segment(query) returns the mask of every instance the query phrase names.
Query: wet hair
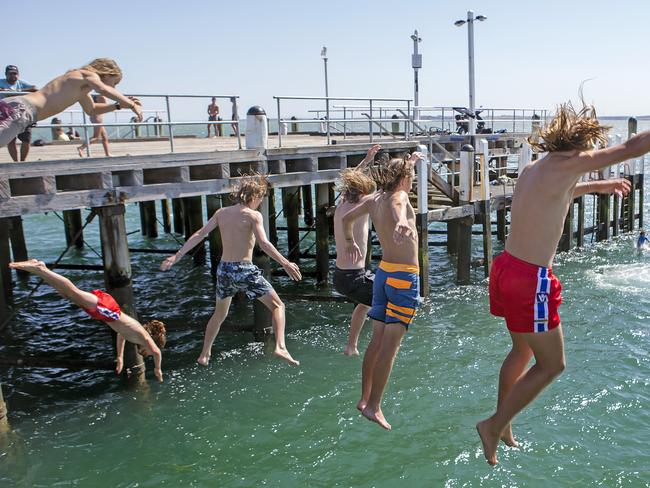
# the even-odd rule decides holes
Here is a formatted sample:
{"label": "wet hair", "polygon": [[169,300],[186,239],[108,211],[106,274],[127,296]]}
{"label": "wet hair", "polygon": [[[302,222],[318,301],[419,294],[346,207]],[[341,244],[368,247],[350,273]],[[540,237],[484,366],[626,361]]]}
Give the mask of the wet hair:
{"label": "wet hair", "polygon": [[118,82],[122,80],[123,75],[121,70],[115,61],[111,59],[107,58],[97,58],[85,65],[80,68],[81,69],[93,72],[100,76],[100,78],[106,76],[115,76],[118,78]]}
{"label": "wet hair", "polygon": [[406,158],[392,158],[386,164],[371,167],[370,172],[371,176],[375,182],[378,190],[387,192],[394,191],[399,185],[402,179],[413,175],[414,167]]}
{"label": "wet hair", "polygon": [[361,170],[349,168],[342,171],[338,182],[337,189],[342,195],[344,200],[351,203],[357,203],[361,197],[372,193],[375,189],[375,183],[371,177]]}
{"label": "wet hair", "polygon": [[249,174],[243,174],[240,180],[236,185],[234,190],[230,195],[231,200],[237,203],[248,204],[254,199],[264,197],[271,187],[266,175],[258,173],[253,173]]}
{"label": "wet hair", "polygon": [[602,125],[598,122],[594,105],[586,105],[583,99],[581,108],[578,112],[570,102],[559,105],[553,119],[546,127],[537,129],[528,140],[532,147],[543,152],[582,150],[592,149],[597,142],[606,147],[607,143],[606,133],[611,127]]}
{"label": "wet hair", "polygon": [[166,331],[165,324],[158,320],[152,320],[143,324],[143,328],[147,331],[156,345],[161,349],[165,348],[166,342]]}

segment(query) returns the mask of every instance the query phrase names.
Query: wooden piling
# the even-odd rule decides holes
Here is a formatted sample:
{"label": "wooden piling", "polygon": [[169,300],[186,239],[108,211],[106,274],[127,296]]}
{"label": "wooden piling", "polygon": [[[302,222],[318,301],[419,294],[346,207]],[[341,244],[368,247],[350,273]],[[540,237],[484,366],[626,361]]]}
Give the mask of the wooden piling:
{"label": "wooden piling", "polygon": [[[132,274],[125,222],[125,209],[124,204],[104,207],[95,208],[99,218],[100,236],[104,269],[104,275],[107,292],[111,294],[125,313],[137,320],[132,284]],[[124,355],[124,371],[131,370],[131,378],[136,379],[144,378],[145,369],[144,362],[135,345],[126,341]]]}
{"label": "wooden piling", "polygon": [[558,246],[559,252],[565,252],[570,250],[572,246],[573,238],[573,228],[574,206],[572,201],[569,207],[568,211],[565,217],[563,230]]}
{"label": "wooden piling", "polygon": [[[201,196],[183,198],[183,212],[186,217],[185,221],[186,227],[185,239],[187,240],[197,231],[203,226],[203,217],[202,200]],[[205,243],[202,242],[194,248],[193,259],[195,265],[202,265],[206,263],[206,254]]]}
{"label": "wooden piling", "polygon": [[482,206],[483,211],[481,217],[483,243],[484,265],[484,273],[485,277],[489,277],[493,259],[491,214],[489,174],[489,142],[485,139],[479,140],[479,151],[481,155],[480,162],[480,170]]}
{"label": "wooden piling", "polygon": [[618,195],[614,194],[612,197],[613,202],[612,205],[612,236],[619,236],[620,221],[619,217],[620,209],[620,200]]}
{"label": "wooden piling", "polygon": [[[84,245],[83,232],[79,232],[82,228],[82,221],[81,210],[77,209],[75,210],[64,210],[63,214],[66,242],[67,246],[71,246],[73,245],[78,249],[82,249]],[[77,236],[76,240],[73,239]]]}
{"label": "wooden piling", "polygon": [[278,239],[277,232],[276,203],[275,190],[271,188],[268,195],[269,215],[269,239],[272,244],[277,248]]}
{"label": "wooden piling", "polygon": [[429,257],[428,234],[428,213],[418,213],[416,216],[416,227],[418,235],[418,246],[419,278],[419,282],[420,296],[424,297],[429,295]]}
{"label": "wooden piling", "polygon": [[151,238],[156,238],[158,235],[156,215],[155,199],[150,201],[144,201],[139,203],[141,224],[141,231],[143,236]]}
{"label": "wooden piling", "polygon": [[171,225],[171,214],[169,202],[166,198],[161,201],[161,208],[163,228],[164,233],[168,234],[171,233],[172,226]]}
{"label": "wooden piling", "polygon": [[[328,196],[329,194],[329,207],[333,207],[336,206],[335,187],[335,183],[329,183]],[[334,237],[334,219],[328,219],[329,236]]]}
{"label": "wooden piling", "polygon": [[[644,173],[637,174],[639,194],[638,196],[639,204],[639,215],[638,222],[639,228],[643,228],[643,224],[644,198]],[[643,172],[643,164],[644,160],[641,158],[642,164],[641,168]]]}
{"label": "wooden piling", "polygon": [[314,223],[314,213],[312,192],[311,185],[303,185],[301,188],[302,197],[303,215],[303,221],[306,226],[311,227]]}
{"label": "wooden piling", "polygon": [[505,242],[507,235],[507,209],[504,202],[504,208],[496,210],[497,222],[497,239],[501,242]]}
{"label": "wooden piling", "polygon": [[[209,245],[211,274],[213,281],[216,281],[216,276],[217,268],[223,252],[220,230],[217,228],[210,232],[208,237]],[[208,218],[211,218],[221,207],[221,198],[217,195],[206,195],[206,206]]]}
{"label": "wooden piling", "polygon": [[329,266],[329,230],[328,219],[326,213],[329,206],[329,184],[316,184],[316,259],[317,281],[320,284],[327,284],[328,280]]}
{"label": "wooden piling", "polygon": [[607,240],[610,235],[610,219],[609,215],[610,205],[610,198],[609,194],[597,194],[597,202],[598,220],[599,224],[596,236],[596,240],[599,241]]}
{"label": "wooden piling", "polygon": [[175,233],[180,234],[184,234],[184,221],[183,210],[182,199],[178,198],[174,198],[172,201],[173,223],[173,228]]}
{"label": "wooden piling", "polygon": [[457,221],[451,220],[447,222],[447,252],[452,255],[458,254],[458,225]]}
{"label": "wooden piling", "polygon": [[627,229],[629,232],[633,232],[635,227],[636,199],[637,177],[634,171],[630,177],[631,183],[631,190],[627,197],[629,201],[628,216],[628,222]]}
{"label": "wooden piling", "polygon": [[283,210],[287,223],[288,258],[293,262],[298,263],[300,259],[299,238],[299,224],[298,219],[299,215],[298,192],[300,191],[300,187],[288,187],[282,189],[283,206]]}
{"label": "wooden piling", "polygon": [[576,199],[578,206],[578,217],[577,228],[576,247],[584,247],[585,223],[585,196],[581,196]]}
{"label": "wooden piling", "polygon": [[9,234],[9,226],[6,218],[2,218],[0,221],[0,303],[0,318],[3,322],[9,315],[9,304],[12,299],[12,291],[13,287],[10,268],[8,266],[10,259]]}
{"label": "wooden piling", "polygon": [[[22,221],[22,217],[17,216],[8,218],[7,220],[9,224],[9,235],[11,244],[11,248],[14,261],[24,261],[28,259],[28,254],[25,239]],[[17,275],[22,278],[28,277],[29,273],[18,269]]]}
{"label": "wooden piling", "polygon": [[471,259],[471,246],[473,217],[469,216],[458,219],[458,248],[457,271],[457,282],[459,285],[470,284]]}

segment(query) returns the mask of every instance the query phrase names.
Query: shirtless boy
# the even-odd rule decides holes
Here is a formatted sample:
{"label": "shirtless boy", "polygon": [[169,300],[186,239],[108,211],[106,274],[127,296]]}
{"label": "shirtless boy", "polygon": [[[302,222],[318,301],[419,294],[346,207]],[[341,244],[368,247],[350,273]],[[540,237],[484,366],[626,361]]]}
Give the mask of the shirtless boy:
{"label": "shirtless boy", "polygon": [[[565,369],[563,333],[558,310],[561,300],[561,284],[551,271],[552,264],[567,212],[574,198],[589,193],[613,193],[625,196],[630,190],[630,183],[624,179],[578,182],[583,175],[644,154],[650,150],[650,132],[644,132],[617,146],[594,150],[594,143],[607,144],[606,134],[608,127],[600,126],[593,108],[585,106],[577,113],[570,103],[560,106],[555,117],[547,127],[541,131],[541,143],[531,140],[532,146],[549,153],[544,157],[531,163],[524,168],[518,178],[511,209],[511,227],[504,252],[494,260],[490,275],[490,311],[494,316],[504,317],[512,340],[512,349],[505,359],[500,371],[496,414],[476,425],[487,462],[492,465],[497,463],[497,447],[500,439],[510,446],[518,445],[512,433],[511,420]],[[527,364],[534,355],[536,363],[526,371]]]}
{"label": "shirtless boy", "polygon": [[[124,108],[132,110],[139,121],[143,120],[140,102],[137,98],[124,96],[113,88],[122,80],[122,73],[115,61],[105,58],[99,58],[78,69],[71,70],[49,82],[41,90],[21,96],[7,98],[0,100],[0,147],[4,146],[36,121],[46,119],[61,112],[78,101],[85,112],[91,117]],[[89,95],[92,89],[117,103],[95,103]]]}
{"label": "shirtless boy", "polygon": [[382,148],[378,145],[374,145],[368,151],[366,156],[356,168],[345,170],[341,173],[339,191],[341,195],[341,201],[337,206],[334,215],[334,231],[336,246],[336,266],[333,279],[333,285],[337,292],[343,295],[356,304],[351,318],[348,342],[343,353],[348,356],[358,356],[358,339],[365,320],[366,315],[372,303],[372,291],[374,279],[374,274],[365,268],[369,223],[367,214],[353,222],[353,232],[354,240],[360,248],[361,254],[357,260],[353,261],[345,251],[346,242],[344,236],[342,220],[344,215],[359,202],[360,198],[374,192],[375,188],[374,182],[364,171],[373,163],[375,154]]}
{"label": "shirtless boy", "polygon": [[[101,140],[101,141],[106,158],[111,156],[109,150],[109,138],[105,127],[100,125],[95,125],[93,128],[93,136],[89,139],[88,144],[96,143]],[[101,95],[92,95],[91,98],[95,104],[102,104],[106,103],[106,98]],[[92,124],[101,124],[103,121],[103,114],[89,116]],[[87,148],[87,144],[85,142],[77,148],[80,157],[83,157],[83,151]]]}
{"label": "shirtless boy", "polygon": [[238,204],[217,210],[205,225],[190,237],[176,254],[165,259],[161,265],[161,270],[166,271],[189,251],[198,244],[215,228],[219,227],[223,248],[223,253],[217,270],[216,299],[215,311],[207,324],[203,348],[197,361],[200,365],[207,366],[211,356],[211,348],[222,324],[228,313],[232,298],[238,291],[245,292],[247,298],[260,300],[272,313],[272,322],[276,343],[274,355],[292,365],[299,365],[298,361],[294,360],[285,347],[285,306],[273,288],[263,276],[259,268],[252,263],[253,250],[256,241],[261,249],[273,259],[279,263],[293,280],[299,281],[302,277],[298,266],[284,258],[267,238],[264,228],[262,216],[257,210],[269,189],[269,183],[263,175],[243,177],[235,191],[231,196]]}
{"label": "shirtless boy", "polygon": [[419,268],[417,250],[417,234],[414,211],[409,201],[408,194],[412,187],[414,176],[414,161],[423,156],[419,153],[414,153],[409,160],[393,159],[386,164],[373,169],[373,175],[379,191],[362,199],[360,203],[343,216],[342,222],[346,244],[345,251],[352,262],[357,262],[362,253],[354,239],[353,226],[355,221],[368,213],[372,220],[382,248],[382,259],[376,273],[373,289],[372,305],[368,314],[373,321],[373,331],[371,340],[365,352],[362,368],[362,387],[361,398],[357,406],[364,416],[387,430],[392,429],[381,411],[381,400],[403,337],[414,317],[419,301]]}
{"label": "shirtless boy", "polygon": [[161,348],[165,347],[166,339],[165,325],[156,319],[142,325],[136,320],[121,311],[119,306],[112,296],[100,290],[95,290],[90,293],[79,289],[68,279],[48,269],[42,261],[33,259],[28,261],[10,263],[9,268],[26,271],[39,276],[43,281],[51,286],[61,295],[83,309],[89,316],[104,322],[118,334],[117,347],[118,351],[116,373],[120,373],[122,369],[122,356],[125,339],[138,346],[138,353],[144,357],[153,355],[154,363],[154,374],[159,381],[164,381],[161,369]]}
{"label": "shirtless boy", "polygon": [[[216,102],[216,97],[212,97],[211,104],[207,106],[207,111],[209,118],[207,119],[211,122],[220,120],[219,115],[219,107]],[[207,126],[207,136],[209,139],[210,135],[211,125],[214,129],[215,138],[217,135],[222,136],[221,125],[219,124],[210,124],[210,122]]]}

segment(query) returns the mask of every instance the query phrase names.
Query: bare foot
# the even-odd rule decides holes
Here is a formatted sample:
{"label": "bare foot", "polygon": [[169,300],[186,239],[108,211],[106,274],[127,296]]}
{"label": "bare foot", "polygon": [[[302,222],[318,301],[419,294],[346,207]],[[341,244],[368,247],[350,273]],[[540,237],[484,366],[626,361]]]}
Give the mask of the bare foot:
{"label": "bare foot", "polygon": [[79,155],[79,157],[83,157],[83,152],[82,147],[84,146],[79,146],[77,149],[77,151]]}
{"label": "bare foot", "polygon": [[34,273],[34,272],[45,269],[46,267],[43,261],[40,261],[35,259],[31,259],[31,260],[19,262],[13,262],[8,264],[11,269],[21,270]]}
{"label": "bare foot", "polygon": [[344,355],[349,356],[358,356],[360,355],[358,350],[356,346],[347,345],[344,350]]}
{"label": "bare foot", "polygon": [[286,349],[276,348],[274,352],[274,355],[279,358],[284,360],[291,365],[296,366],[300,364],[297,360],[293,359],[292,357]]}
{"label": "bare foot", "polygon": [[519,444],[514,437],[513,433],[512,432],[511,424],[509,424],[502,432],[500,438],[507,446],[512,447],[518,448]]}
{"label": "bare foot", "polygon": [[109,153],[110,154],[106,154],[106,157],[113,157],[113,154]]}
{"label": "bare foot", "polygon": [[356,408],[362,413],[364,409],[365,409],[367,404],[367,400],[361,399],[358,403]]}
{"label": "bare foot", "polygon": [[369,420],[377,423],[383,428],[387,430],[391,430],[391,426],[386,420],[382,413],[381,409],[374,411],[369,408],[366,405],[361,414]]}
{"label": "bare foot", "polygon": [[206,356],[201,355],[197,360],[197,363],[202,366],[208,366],[209,364],[210,359],[210,355],[206,355]]}
{"label": "bare foot", "polygon": [[499,438],[499,436],[490,432],[489,427],[488,420],[484,420],[476,424],[476,429],[481,439],[485,458],[490,465],[496,465],[498,461],[497,460],[496,454]]}

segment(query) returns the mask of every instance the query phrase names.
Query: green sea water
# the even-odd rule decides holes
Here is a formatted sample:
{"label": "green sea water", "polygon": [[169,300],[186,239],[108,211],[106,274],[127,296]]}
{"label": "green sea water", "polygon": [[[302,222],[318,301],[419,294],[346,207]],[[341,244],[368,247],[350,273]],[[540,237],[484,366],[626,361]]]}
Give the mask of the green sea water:
{"label": "green sea water", "polygon": [[[140,318],[162,318],[168,325],[168,345],[164,353],[165,383],[153,382],[150,364],[147,385],[134,389],[109,372],[0,367],[0,378],[10,413],[11,433],[0,435],[0,486],[38,487],[255,487],[532,486],[650,487],[650,256],[635,253],[631,234],[558,256],[554,271],[564,285],[562,312],[568,366],[563,374],[514,420],[514,432],[522,443],[521,449],[499,448],[499,465],[493,469],[485,463],[473,425],[494,410],[498,372],[510,342],[503,322],[489,315],[487,285],[480,268],[473,271],[472,286],[455,286],[455,261],[440,247],[431,247],[431,291],[402,344],[382,406],[394,429],[389,433],[362,418],[354,407],[359,397],[361,359],[343,356],[351,304],[287,300],[287,347],[302,366],[293,368],[272,358],[268,349],[248,334],[224,330],[217,340],[209,368],[196,366],[205,324],[213,309],[214,291],[207,267],[195,268],[188,258],[167,274],[157,270],[162,255],[133,254],[134,289]],[[113,358],[108,327],[91,320],[44,285],[0,336],[0,354],[48,356],[95,360]],[[52,214],[24,218],[30,255],[52,261],[65,246],[61,221]],[[85,290],[103,286],[100,272],[65,271],[66,275]],[[298,287],[281,278],[273,281],[280,293],[326,293],[309,280]],[[131,247],[175,248],[173,238],[143,239],[137,232],[129,236]],[[101,262],[89,247],[71,253],[64,262]],[[250,321],[249,311],[236,308],[227,321],[233,328]],[[127,206],[127,231],[139,230],[137,206]],[[36,280],[16,283],[16,301],[20,303]],[[87,243],[99,250],[96,221],[86,231]],[[366,325],[359,344],[364,349],[370,334]],[[481,255],[479,235],[472,244],[477,258]]]}

